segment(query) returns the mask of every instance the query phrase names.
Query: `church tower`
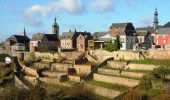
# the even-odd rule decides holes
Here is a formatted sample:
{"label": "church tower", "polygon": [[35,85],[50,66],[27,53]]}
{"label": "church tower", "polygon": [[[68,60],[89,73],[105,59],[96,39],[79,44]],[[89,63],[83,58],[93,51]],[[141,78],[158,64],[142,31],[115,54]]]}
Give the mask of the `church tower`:
{"label": "church tower", "polygon": [[155,30],[158,29],[158,22],[159,24],[158,19],[158,12],[156,7],[154,15],[153,27]]}
{"label": "church tower", "polygon": [[59,39],[59,26],[56,21],[56,17],[54,20],[54,22],[52,26],[52,34],[56,34],[56,35]]}

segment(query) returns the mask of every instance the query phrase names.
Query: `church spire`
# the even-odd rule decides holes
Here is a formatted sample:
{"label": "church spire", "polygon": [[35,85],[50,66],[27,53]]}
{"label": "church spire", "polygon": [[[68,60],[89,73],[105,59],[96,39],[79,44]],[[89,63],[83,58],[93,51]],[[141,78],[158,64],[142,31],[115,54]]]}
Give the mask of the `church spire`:
{"label": "church spire", "polygon": [[158,29],[158,22],[159,24],[158,19],[158,12],[156,7],[155,11],[154,16],[153,28],[156,29]]}
{"label": "church spire", "polygon": [[25,37],[26,35],[26,31],[24,26],[24,32],[23,33]]}

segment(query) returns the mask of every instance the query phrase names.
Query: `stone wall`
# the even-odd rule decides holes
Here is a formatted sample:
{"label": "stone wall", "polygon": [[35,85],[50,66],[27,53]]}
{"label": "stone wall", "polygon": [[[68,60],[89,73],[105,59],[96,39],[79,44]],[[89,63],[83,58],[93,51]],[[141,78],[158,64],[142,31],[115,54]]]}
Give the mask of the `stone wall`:
{"label": "stone wall", "polygon": [[156,65],[152,65],[142,64],[136,64],[130,63],[128,66],[130,70],[142,70],[151,71],[156,68],[158,67]]}
{"label": "stone wall", "polygon": [[129,87],[134,87],[138,85],[139,84],[139,80],[136,80],[124,78],[111,76],[96,74],[94,74],[94,80],[108,83],[116,84],[123,85]]}
{"label": "stone wall", "polygon": [[24,76],[24,79],[33,85],[36,85],[37,83],[37,77]]}
{"label": "stone wall", "polygon": [[77,74],[87,74],[91,72],[91,65],[74,65],[75,71],[76,69]]}
{"label": "stone wall", "polygon": [[59,54],[57,53],[44,53],[36,52],[34,53],[36,58],[39,58],[49,60],[53,60],[54,58],[57,59],[59,58]]}
{"label": "stone wall", "polygon": [[108,61],[107,63],[107,67],[115,69],[120,69],[124,68],[124,67],[126,64],[126,62],[114,61]]}
{"label": "stone wall", "polygon": [[122,76],[134,78],[141,78],[145,75],[142,73],[138,73],[132,72],[122,71],[120,75],[120,73],[119,70],[112,70],[108,69],[98,68],[98,69],[97,73],[102,74],[109,75],[113,75],[120,76],[121,75]]}
{"label": "stone wall", "polygon": [[24,64],[23,67],[22,67],[25,73],[29,75],[36,76],[34,77],[39,77],[38,73],[36,72],[38,71],[29,67],[26,67]]}
{"label": "stone wall", "polygon": [[144,56],[146,56],[146,58],[161,59],[170,59],[170,50],[150,50],[146,53],[148,54]]}
{"label": "stone wall", "polygon": [[83,52],[61,52],[60,55],[68,60],[71,60],[78,59],[85,55],[85,53]]}
{"label": "stone wall", "polygon": [[80,82],[80,77],[78,76],[73,76],[69,75],[68,77],[70,81]]}
{"label": "stone wall", "polygon": [[139,60],[140,59],[140,55],[139,52],[125,51],[119,51],[109,52],[105,50],[91,50],[90,53],[90,55],[97,57],[97,58],[99,61],[103,61],[108,58],[113,57],[114,57],[115,60]]}
{"label": "stone wall", "polygon": [[73,64],[63,64],[57,63],[53,63],[51,66],[51,70],[55,70],[67,72],[68,70],[68,68],[73,68]]}
{"label": "stone wall", "polygon": [[92,89],[94,93],[102,96],[107,97],[112,99],[122,94],[122,93],[118,91],[112,90],[105,88],[97,86],[90,84],[86,83],[86,86]]}

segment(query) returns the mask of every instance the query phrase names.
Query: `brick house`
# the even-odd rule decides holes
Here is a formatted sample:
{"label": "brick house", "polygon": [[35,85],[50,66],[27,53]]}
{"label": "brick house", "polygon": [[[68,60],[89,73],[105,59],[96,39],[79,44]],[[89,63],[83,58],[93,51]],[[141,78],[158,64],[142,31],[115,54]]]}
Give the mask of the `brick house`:
{"label": "brick house", "polygon": [[159,47],[159,46],[164,49],[170,49],[170,28],[160,28],[156,31],[158,32],[155,32],[154,36],[153,34],[154,38],[154,42],[157,47]]}
{"label": "brick house", "polygon": [[88,48],[88,41],[93,39],[92,38],[92,37],[90,33],[85,32],[85,33],[80,34],[77,38],[77,50],[79,51],[83,51],[83,52],[87,50]]}
{"label": "brick house", "polygon": [[73,50],[77,49],[77,37],[81,34],[87,34],[87,32],[77,32],[76,30],[74,31],[69,30],[71,31],[67,32],[64,32],[62,36],[60,38],[60,45],[62,50]]}

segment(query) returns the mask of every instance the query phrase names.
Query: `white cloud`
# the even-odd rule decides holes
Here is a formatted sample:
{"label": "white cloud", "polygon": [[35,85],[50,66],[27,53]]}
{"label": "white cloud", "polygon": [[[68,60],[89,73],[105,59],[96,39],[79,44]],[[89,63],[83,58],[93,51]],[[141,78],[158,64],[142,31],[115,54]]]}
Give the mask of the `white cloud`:
{"label": "white cloud", "polygon": [[106,12],[113,12],[114,10],[114,0],[93,0],[90,5],[91,5],[92,10],[94,10],[94,11],[103,13]]}
{"label": "white cloud", "polygon": [[[83,4],[81,0],[57,0],[59,1],[55,1],[44,5],[34,5],[26,9],[25,8],[24,15],[25,13],[23,21],[27,24],[31,26],[38,27],[42,26],[43,25],[43,23],[42,19],[47,17],[48,16],[52,14],[54,14],[65,11],[66,12],[72,14],[81,14],[85,12],[86,11],[86,7]],[[41,23],[42,25],[40,25]]]}

